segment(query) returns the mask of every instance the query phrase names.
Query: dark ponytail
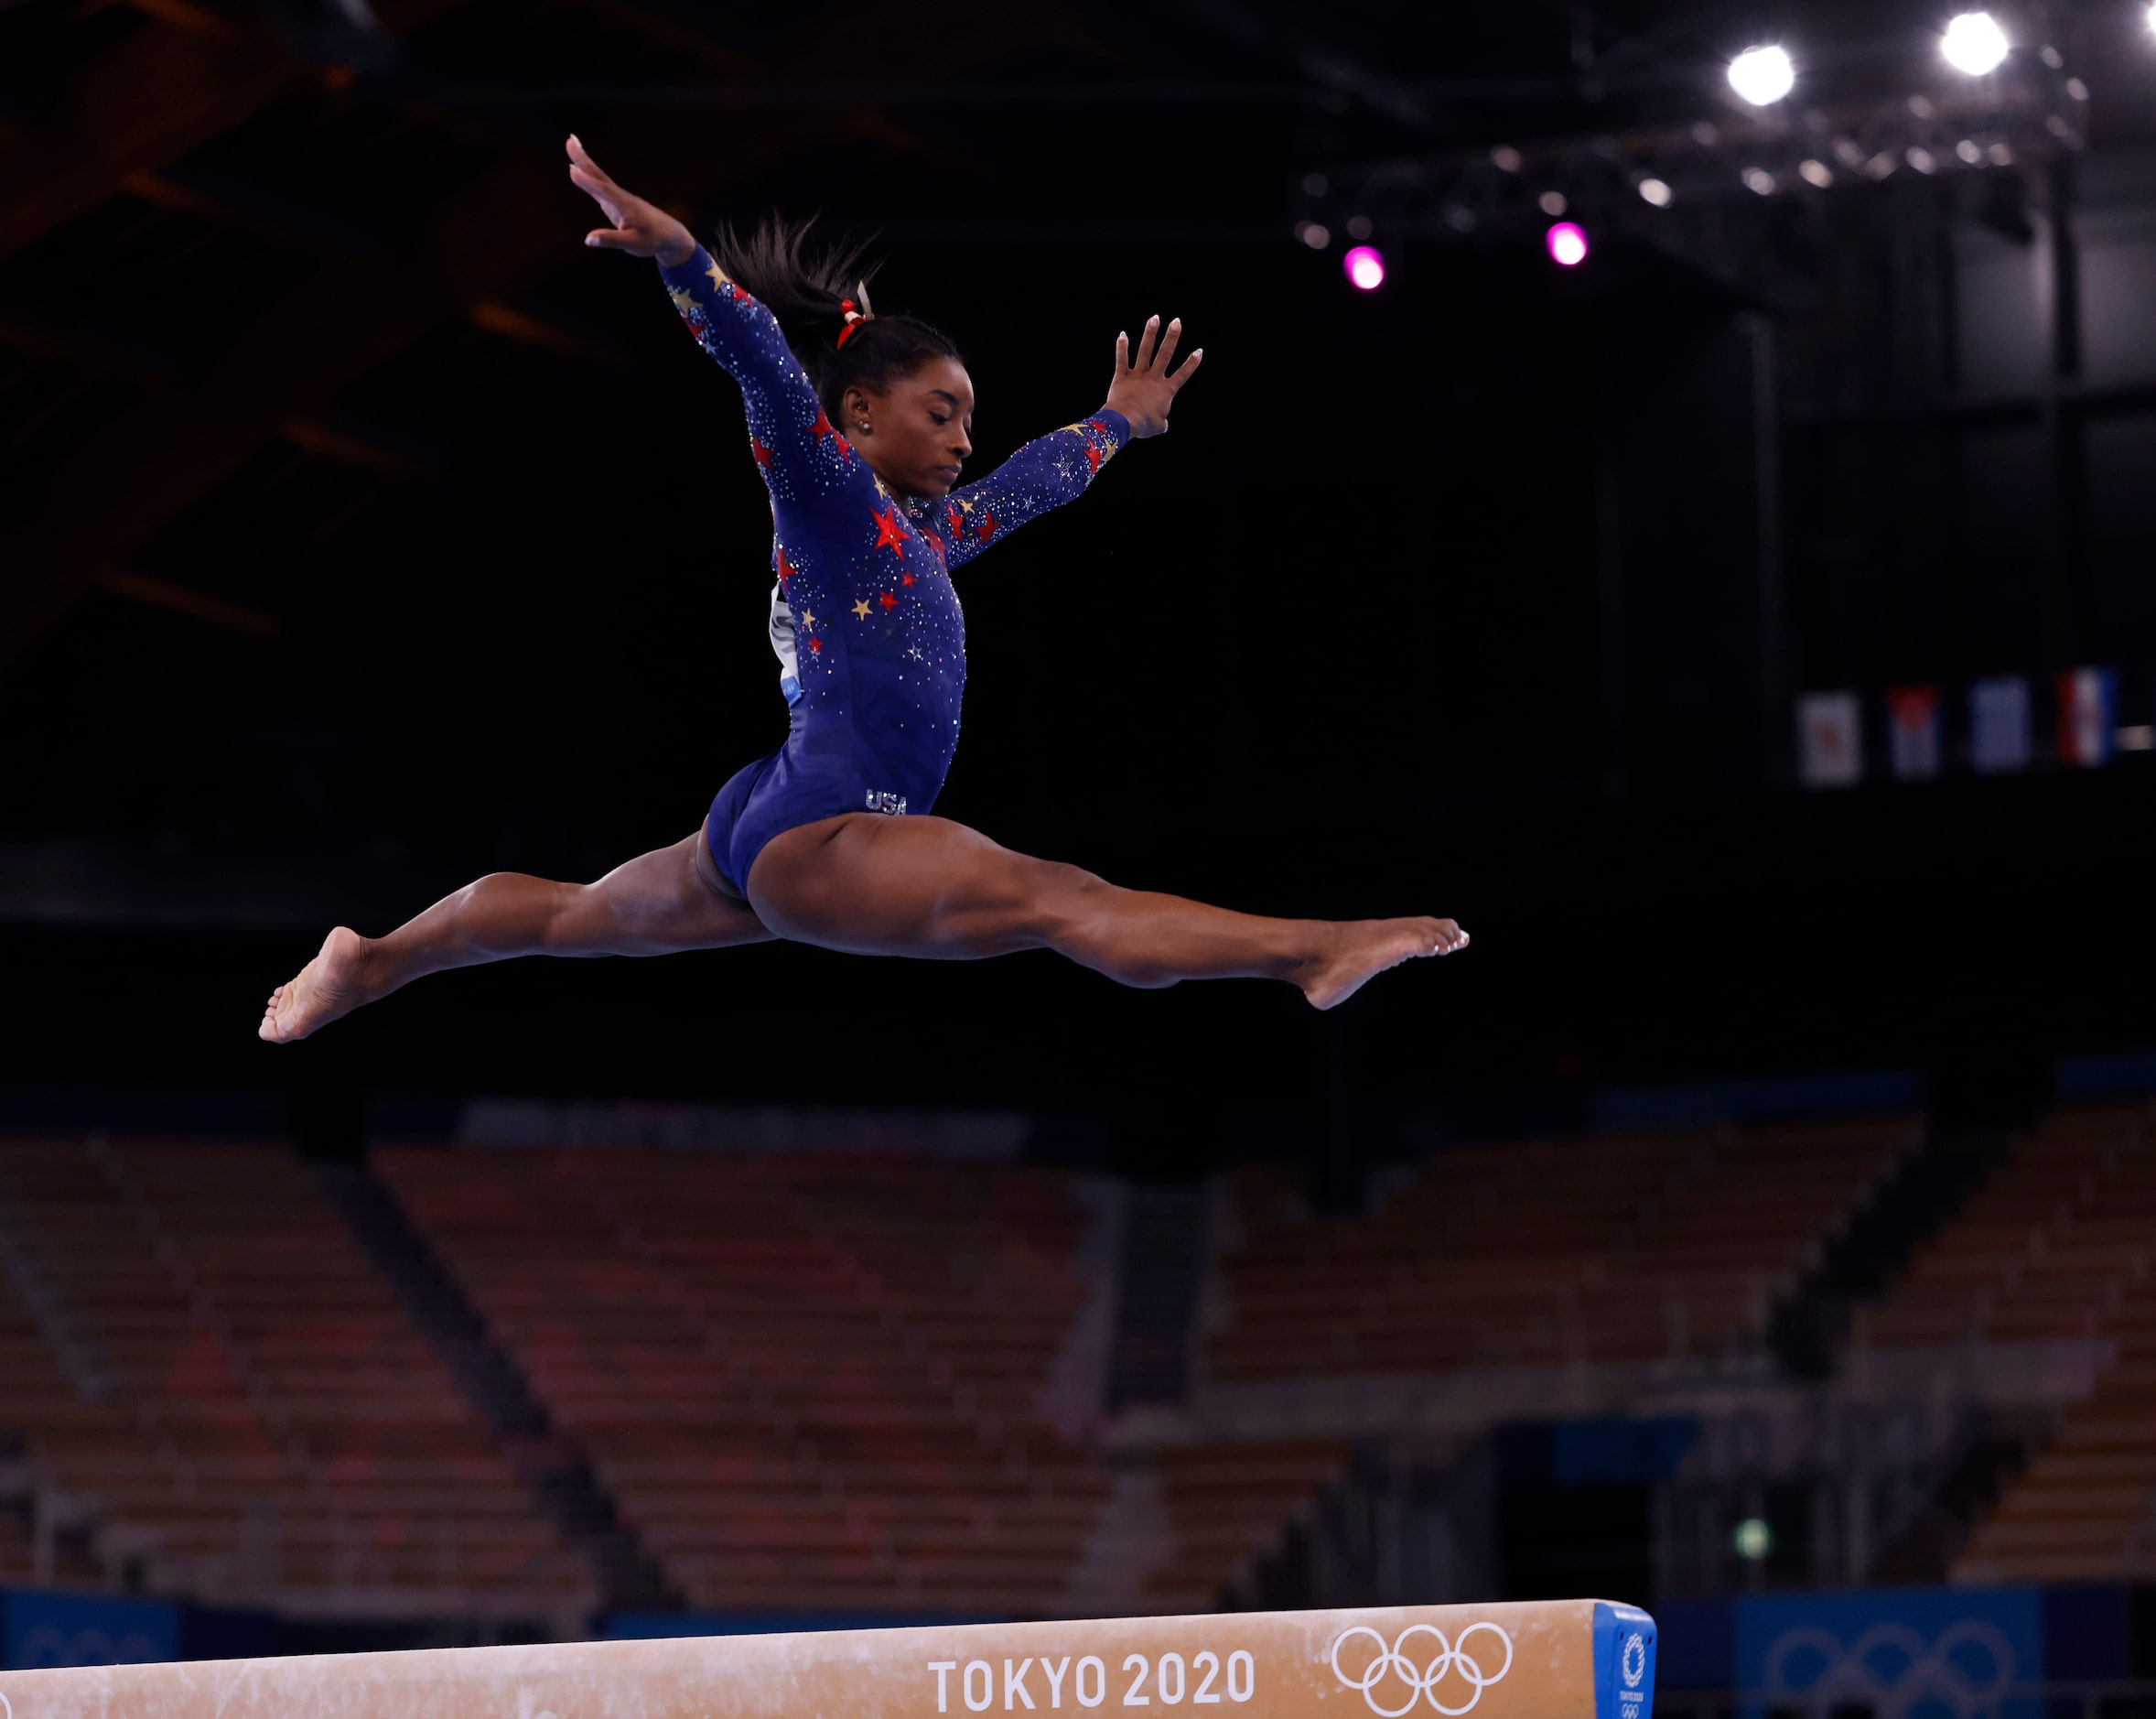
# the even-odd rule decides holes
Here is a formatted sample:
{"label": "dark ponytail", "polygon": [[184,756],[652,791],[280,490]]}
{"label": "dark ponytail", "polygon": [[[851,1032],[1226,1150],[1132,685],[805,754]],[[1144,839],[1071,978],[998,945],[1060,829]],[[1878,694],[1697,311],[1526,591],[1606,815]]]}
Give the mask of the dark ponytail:
{"label": "dark ponytail", "polygon": [[881,264],[862,265],[866,243],[830,248],[810,255],[804,243],[815,217],[794,223],[773,214],[744,236],[726,223],[719,227],[711,250],[725,272],[772,312],[832,422],[839,422],[846,389],[858,383],[879,394],[891,381],[912,373],[932,357],[961,358],[949,336],[918,319],[900,314],[878,314],[856,324],[840,347],[846,322],[843,300],[860,300],[862,285]]}

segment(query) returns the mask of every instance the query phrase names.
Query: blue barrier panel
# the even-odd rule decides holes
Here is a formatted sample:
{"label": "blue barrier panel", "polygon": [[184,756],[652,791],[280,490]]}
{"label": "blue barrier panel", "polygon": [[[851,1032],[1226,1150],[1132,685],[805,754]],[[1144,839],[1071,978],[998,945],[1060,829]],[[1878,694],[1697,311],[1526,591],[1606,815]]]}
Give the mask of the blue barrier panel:
{"label": "blue barrier panel", "polygon": [[0,1666],[22,1670],[171,1661],[178,1658],[178,1607],[164,1602],[57,1595],[12,1590],[0,1594]]}
{"label": "blue barrier panel", "polygon": [[1924,1090],[1915,1074],[1903,1070],[1870,1070],[1835,1075],[1651,1087],[1616,1087],[1597,1092],[1592,1102],[1592,1126],[1599,1130],[1649,1130],[1709,1127],[1723,1121],[1743,1122],[1912,1111],[1922,1106]]}
{"label": "blue barrier panel", "polygon": [[1698,1423],[1690,1418],[1612,1416],[1564,1422],[1517,1422],[1502,1424],[1494,1431],[1494,1445],[1501,1481],[1507,1486],[1647,1486],[1671,1477],[1698,1437]]}
{"label": "blue barrier panel", "polygon": [[1557,1429],[1552,1454],[1553,1480],[1561,1487],[1609,1484],[1651,1484],[1671,1477],[1699,1436],[1698,1422],[1688,1418],[1649,1418],[1608,1417],[1561,1423]]}
{"label": "blue barrier panel", "polygon": [[1722,1691],[1737,1685],[1734,1602],[1721,1598],[1659,1600],[1654,1610],[1659,1629],[1657,1686],[1663,1689]]}
{"label": "blue barrier panel", "polygon": [[2046,1674],[2054,1680],[2088,1681],[2131,1678],[2137,1670],[2132,1654],[2131,1594],[2123,1587],[2094,1585],[2044,1590],[2043,1604]]}
{"label": "blue barrier panel", "polygon": [[2043,1591],[2029,1588],[1982,1590],[1918,1589],[1750,1597],[1737,1601],[1737,1668],[1742,1715],[1758,1719],[1778,1708],[1827,1714],[1837,1708],[1861,1708],[1881,1719],[2033,1719],[2043,1711],[2041,1700],[2011,1697],[2045,1678]]}
{"label": "blue barrier panel", "polygon": [[2056,1087],[2061,1098],[2098,1098],[2141,1095],[2156,1091],[2156,1053],[2062,1057],[2056,1065]]}

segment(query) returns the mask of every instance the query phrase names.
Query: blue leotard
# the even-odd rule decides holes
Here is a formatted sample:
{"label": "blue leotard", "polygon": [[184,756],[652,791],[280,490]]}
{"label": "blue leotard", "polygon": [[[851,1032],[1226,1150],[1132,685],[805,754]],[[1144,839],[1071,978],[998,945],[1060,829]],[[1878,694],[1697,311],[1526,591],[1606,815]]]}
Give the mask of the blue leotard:
{"label": "blue leotard", "polygon": [[777,626],[791,632],[791,731],[783,747],[739,772],[716,796],[704,832],[717,870],[738,891],[765,844],[782,831],[843,813],[927,814],[942,788],[957,741],[965,669],[963,615],[949,573],[1030,519],[1083,493],[1096,470],[1131,438],[1127,419],[1109,409],[1030,442],[988,476],[938,501],[894,496],[830,422],[774,319],[700,247],[686,263],[660,270],[675,306],[702,347],[740,384],[755,456],[772,500]]}

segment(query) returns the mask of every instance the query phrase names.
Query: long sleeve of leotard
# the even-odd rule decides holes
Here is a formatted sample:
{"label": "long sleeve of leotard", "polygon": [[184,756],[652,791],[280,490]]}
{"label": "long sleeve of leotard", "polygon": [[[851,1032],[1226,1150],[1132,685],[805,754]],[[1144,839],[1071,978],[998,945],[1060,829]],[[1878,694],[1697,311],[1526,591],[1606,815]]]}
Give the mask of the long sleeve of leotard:
{"label": "long sleeve of leotard", "polygon": [[1120,413],[1105,407],[1086,420],[1065,427],[1024,445],[999,467],[977,481],[953,491],[936,510],[946,534],[946,567],[955,569],[1023,524],[1081,495],[1102,467],[1132,438],[1128,420]]}
{"label": "long sleeve of leotard", "polygon": [[811,508],[841,499],[857,503],[873,494],[873,481],[865,463],[828,420],[809,379],[768,308],[728,277],[700,244],[690,258],[678,265],[661,265],[660,274],[678,313],[704,350],[736,379],[743,394],[753,453],[775,503]]}

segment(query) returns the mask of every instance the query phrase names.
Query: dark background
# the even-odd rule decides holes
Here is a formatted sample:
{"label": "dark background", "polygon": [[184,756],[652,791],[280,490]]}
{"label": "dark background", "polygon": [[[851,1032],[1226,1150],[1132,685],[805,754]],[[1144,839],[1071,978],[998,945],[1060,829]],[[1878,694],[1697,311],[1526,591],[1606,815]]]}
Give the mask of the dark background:
{"label": "dark background", "polygon": [[[1580,209],[1595,254],[1560,273],[1517,214],[1463,236],[1405,205],[1375,230],[1391,275],[1366,297],[1293,235],[1310,173],[1730,115],[1719,67],[1736,48],[1783,36],[1891,91],[1946,86],[1927,6],[1406,8],[1203,3],[1158,7],[406,4],[363,38],[307,5],[18,4],[0,8],[0,1083],[18,1095],[260,1093],[307,1119],[360,1117],[370,1096],[507,1091],[854,1105],[1019,1107],[1070,1119],[1131,1168],[1186,1169],[1267,1141],[1382,1151],[1503,1095],[1524,1114],[1563,1119],[1599,1084],[1892,1065],[1921,1069],[1944,1106],[2010,1111],[2038,1099],[2054,1055],[2151,1043],[2150,756],[2026,775],[1806,793],[1794,786],[1794,697],[1920,680],[1946,686],[1951,750],[1968,678],[2031,674],[2046,751],[2052,673],[2086,662],[2120,669],[2123,722],[2149,722],[2156,644],[2156,41],[2139,5],[2008,13],[2019,40],[2057,39],[2092,90],[2075,147],[2010,168],[1727,202],[1713,243],[1672,243],[1642,206]],[[1225,984],[1134,994],[1041,955],[980,968],[863,961],[788,946],[645,963],[525,963],[433,979],[297,1048],[253,1040],[262,999],[338,921],[374,934],[487,869],[585,879],[695,828],[716,786],[784,731],[764,628],[770,533],[730,384],[685,341],[646,266],[578,246],[589,214],[559,169],[571,125],[621,180],[708,222],[821,209],[832,232],[885,233],[878,305],[925,314],[959,338],[979,389],[976,469],[1099,404],[1116,330],[1178,314],[1208,358],[1168,438],[1133,449],[1086,497],[968,572],[969,724],[941,810],[1024,849],[1258,912],[1453,914],[1473,948],[1391,977],[1322,1020],[1286,989]],[[1630,55],[1651,73],[1597,92],[1584,70]]]}

